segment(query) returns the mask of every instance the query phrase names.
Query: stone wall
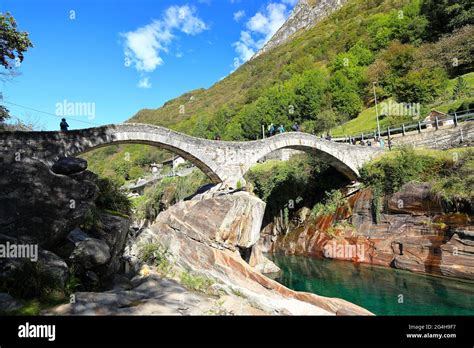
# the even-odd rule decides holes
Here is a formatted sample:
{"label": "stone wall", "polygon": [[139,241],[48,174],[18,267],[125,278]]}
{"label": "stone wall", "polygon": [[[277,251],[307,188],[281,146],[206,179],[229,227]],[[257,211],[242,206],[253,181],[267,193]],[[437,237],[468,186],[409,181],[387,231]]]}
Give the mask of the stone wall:
{"label": "stone wall", "polygon": [[472,146],[474,142],[474,123],[469,121],[468,122],[460,123],[457,127],[451,126],[446,126],[437,130],[435,128],[425,129],[420,133],[417,131],[408,133],[404,136],[398,134],[393,137],[393,142],[395,146],[406,145],[411,145],[415,147],[419,147],[441,149],[453,148],[463,146]]}

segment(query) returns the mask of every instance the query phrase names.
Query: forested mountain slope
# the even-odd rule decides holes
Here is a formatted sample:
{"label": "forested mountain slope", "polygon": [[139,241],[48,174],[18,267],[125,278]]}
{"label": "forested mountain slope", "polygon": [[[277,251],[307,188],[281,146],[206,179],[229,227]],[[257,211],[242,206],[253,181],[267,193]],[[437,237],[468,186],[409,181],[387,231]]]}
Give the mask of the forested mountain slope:
{"label": "forested mountain slope", "polygon": [[[471,0],[348,0],[344,3],[334,0],[334,12],[317,18],[317,23],[306,25],[283,40],[275,39],[278,43],[245,64],[227,77],[208,89],[195,90],[169,101],[159,109],[139,111],[129,122],[156,124],[199,137],[215,139],[218,135],[222,140],[241,140],[262,138],[262,127],[271,123],[283,124],[287,130],[297,121],[304,131],[319,134],[329,131],[340,134],[372,128],[375,119],[373,82],[377,81],[376,90],[379,102],[393,101],[405,105],[417,105],[421,111],[419,117],[432,108],[447,111],[451,108],[466,108],[474,101],[472,73],[474,69],[474,10]],[[134,179],[140,175],[143,161],[150,156],[150,150],[137,150],[134,145],[109,151],[113,158],[102,153],[87,155],[91,165],[98,173]],[[396,125],[413,119],[413,115],[388,115],[383,120],[384,125]],[[122,166],[124,150],[137,155],[136,164]],[[331,1],[304,0],[306,11],[301,12],[308,17],[308,7]],[[296,11],[282,29],[294,27],[290,22],[298,20]],[[149,153],[142,157],[141,152]]]}

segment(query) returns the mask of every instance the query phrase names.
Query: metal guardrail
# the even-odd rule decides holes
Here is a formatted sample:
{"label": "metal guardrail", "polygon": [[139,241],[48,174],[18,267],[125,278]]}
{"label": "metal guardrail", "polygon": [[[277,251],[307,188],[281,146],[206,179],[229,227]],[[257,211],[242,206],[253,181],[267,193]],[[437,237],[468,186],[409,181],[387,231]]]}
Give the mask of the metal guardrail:
{"label": "metal guardrail", "polygon": [[[380,136],[389,138],[397,134],[401,134],[404,136],[408,131],[417,130],[420,134],[424,128],[433,127],[438,130],[441,122],[446,122],[446,118],[439,120],[437,116],[434,122],[423,122],[419,121],[416,123],[406,125],[402,123],[401,127],[394,128],[388,127],[383,131],[380,132]],[[340,138],[334,138],[331,140],[338,142],[352,142],[353,140],[358,141],[362,140],[375,139],[378,135],[377,129],[368,133],[364,131],[357,135],[353,135],[347,136]],[[447,115],[452,117],[453,124],[455,128],[460,122],[474,121],[474,109],[459,112],[455,112]]]}

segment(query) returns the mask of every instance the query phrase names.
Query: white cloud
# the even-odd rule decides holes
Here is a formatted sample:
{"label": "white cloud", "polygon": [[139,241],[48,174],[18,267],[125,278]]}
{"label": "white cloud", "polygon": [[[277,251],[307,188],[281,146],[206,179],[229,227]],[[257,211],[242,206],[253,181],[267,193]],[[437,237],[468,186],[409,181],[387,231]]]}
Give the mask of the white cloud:
{"label": "white cloud", "polygon": [[241,20],[245,15],[246,14],[244,10],[240,10],[236,12],[233,15],[234,20],[238,22],[239,20],[240,22],[240,18]]}
{"label": "white cloud", "polygon": [[[160,53],[167,53],[170,45],[175,37],[175,34],[180,32],[189,35],[196,35],[209,28],[196,14],[196,9],[187,5],[183,6],[172,6],[166,9],[161,19],[152,21],[151,23],[130,32],[120,34],[124,41],[124,50],[127,66],[132,66],[138,71],[142,73],[148,73],[153,72],[156,68],[164,63]],[[142,86],[151,86],[148,79]],[[141,83],[145,78],[141,78],[139,85],[140,87]],[[141,87],[145,89],[150,87]]]}
{"label": "white cloud", "polygon": [[148,89],[152,87],[149,77],[144,77],[139,80],[137,87],[145,89]]}
{"label": "white cloud", "polygon": [[282,25],[283,25],[290,13],[292,6],[297,3],[297,0],[282,0],[282,2],[270,2],[263,11],[258,12],[245,23],[245,30],[241,31],[240,37],[239,41],[235,42],[233,46],[238,55],[234,61],[234,66],[235,68],[237,58],[239,65],[247,61],[260,49],[265,45]]}

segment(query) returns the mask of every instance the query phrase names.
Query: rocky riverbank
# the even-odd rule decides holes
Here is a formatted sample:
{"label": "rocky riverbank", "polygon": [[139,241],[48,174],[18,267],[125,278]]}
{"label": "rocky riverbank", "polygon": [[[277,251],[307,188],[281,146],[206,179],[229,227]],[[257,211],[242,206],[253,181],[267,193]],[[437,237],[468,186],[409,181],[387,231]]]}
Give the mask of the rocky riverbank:
{"label": "rocky riverbank", "polygon": [[2,177],[0,181],[0,242],[18,246],[29,243],[38,247],[38,261],[22,258],[1,258],[0,263],[0,291],[14,296],[2,294],[0,311],[6,312],[20,309],[25,299],[38,298],[58,292],[68,295],[64,304],[40,311],[44,314],[93,315],[118,314],[140,315],[145,314],[214,314],[347,315],[351,314],[370,315],[368,311],[346,301],[293,291],[266,277],[261,273],[278,271],[277,267],[264,257],[258,245],[265,203],[248,192],[234,191],[218,186],[177,204],[162,212],[151,226],[136,233],[130,229],[130,219],[122,215],[97,209],[98,196],[97,177],[86,170],[87,164],[80,160],[62,159],[50,170],[40,162],[27,160],[11,164],[2,163]]}
{"label": "rocky riverbank", "polygon": [[373,193],[370,189],[365,189],[350,196],[346,205],[338,208],[335,214],[311,218],[309,209],[304,209],[299,212],[300,218],[299,222],[291,224],[286,234],[278,222],[268,224],[262,231],[262,237],[259,243],[262,249],[267,252],[284,252],[289,254],[338,259],[404,269],[415,272],[474,280],[474,235],[473,216],[467,213],[450,212],[432,193],[430,185],[421,183],[410,183],[403,186],[401,190],[389,197],[382,197],[384,209],[377,215]]}

